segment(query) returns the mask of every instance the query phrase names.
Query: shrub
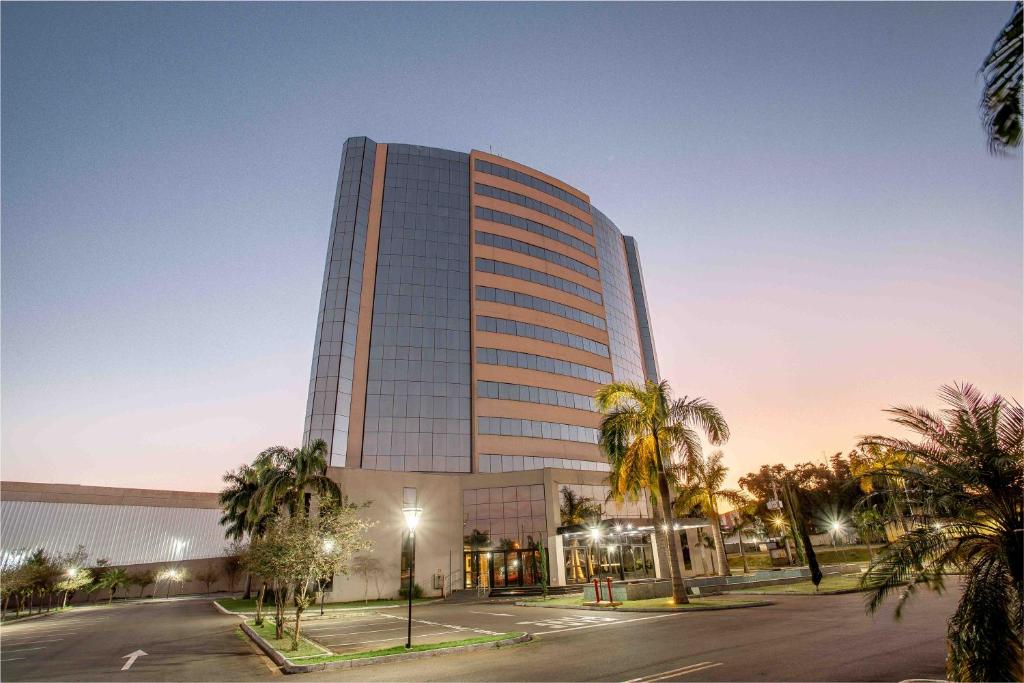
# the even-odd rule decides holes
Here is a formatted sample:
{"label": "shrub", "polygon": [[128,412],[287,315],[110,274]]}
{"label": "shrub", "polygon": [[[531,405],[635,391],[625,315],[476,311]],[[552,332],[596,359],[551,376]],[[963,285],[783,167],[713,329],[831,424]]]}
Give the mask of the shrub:
{"label": "shrub", "polygon": [[[423,588],[417,583],[413,583],[413,598],[418,599],[423,597]],[[400,586],[399,593],[399,597],[403,599],[408,599],[408,588],[407,584]]]}

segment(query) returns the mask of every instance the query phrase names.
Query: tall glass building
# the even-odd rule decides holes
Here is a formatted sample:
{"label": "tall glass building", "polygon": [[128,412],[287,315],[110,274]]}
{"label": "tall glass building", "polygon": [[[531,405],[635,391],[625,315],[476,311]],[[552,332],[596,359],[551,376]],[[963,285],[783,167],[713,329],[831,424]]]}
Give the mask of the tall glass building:
{"label": "tall glass building", "polygon": [[[608,465],[597,444],[600,419],[592,396],[610,380],[658,380],[658,367],[637,244],[591,204],[587,194],[566,183],[520,163],[475,150],[468,153],[404,144],[385,144],[357,136],[344,143],[325,266],[305,418],[304,441],[325,440],[333,473],[351,498],[372,500],[382,528],[394,527],[401,502],[414,495],[425,510],[417,553],[453,587],[508,587],[535,583],[538,570],[532,550],[545,542],[552,550],[548,570],[555,585],[603,573],[653,574],[656,553],[647,534],[623,539],[617,556],[573,558],[561,509],[567,491],[603,505],[606,519],[639,529],[649,518],[645,501],[606,502]],[[622,560],[623,551],[636,546],[637,556]]]}

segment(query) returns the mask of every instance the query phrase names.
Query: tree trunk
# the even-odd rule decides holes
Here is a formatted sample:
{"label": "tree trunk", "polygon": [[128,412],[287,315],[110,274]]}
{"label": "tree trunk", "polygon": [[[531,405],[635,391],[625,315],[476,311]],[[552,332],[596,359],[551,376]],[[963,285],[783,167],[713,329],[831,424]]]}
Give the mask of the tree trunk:
{"label": "tree trunk", "polygon": [[867,533],[864,534],[864,539],[869,555],[869,561],[873,561],[874,555],[872,546]]}
{"label": "tree trunk", "polygon": [[659,471],[658,479],[659,495],[662,520],[655,520],[664,541],[663,546],[668,556],[668,562],[672,586],[673,604],[684,604],[689,603],[679,563],[679,558],[681,550],[678,532],[673,529],[671,524],[672,516],[670,495],[668,479],[663,471]]}
{"label": "tree trunk", "polygon": [[712,495],[710,498],[712,517],[712,528],[713,536],[716,546],[716,553],[718,557],[719,569],[719,575],[724,576],[732,576],[728,563],[724,540],[721,530],[720,518],[718,513],[717,506]]}
{"label": "tree trunk", "polygon": [[286,587],[281,586],[279,582],[275,581],[275,618],[276,622],[275,627],[275,637],[279,640],[284,638],[284,629],[283,616],[285,595],[287,591]]}
{"label": "tree trunk", "polygon": [[257,626],[261,626],[263,623],[263,604],[266,588],[266,583],[263,582],[257,596],[256,603],[256,618],[255,622]]}
{"label": "tree trunk", "polygon": [[246,579],[246,585],[243,597],[242,599],[246,600],[251,599],[251,592],[252,576],[249,572]]}
{"label": "tree trunk", "polygon": [[295,626],[292,641],[292,649],[294,650],[299,648],[301,614],[304,610],[305,599],[304,597],[299,600],[299,604],[296,608],[295,621]]}

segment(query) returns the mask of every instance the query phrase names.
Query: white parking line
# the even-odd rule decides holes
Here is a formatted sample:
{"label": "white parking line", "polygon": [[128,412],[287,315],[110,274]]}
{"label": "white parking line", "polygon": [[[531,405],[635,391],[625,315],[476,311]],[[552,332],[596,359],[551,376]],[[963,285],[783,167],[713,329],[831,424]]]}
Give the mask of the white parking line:
{"label": "white parking line", "polygon": [[722,662],[703,662],[663,672],[649,675],[629,680],[625,683],[654,683],[675,677],[682,676],[723,665]]}
{"label": "white parking line", "polygon": [[40,647],[27,648],[11,650],[5,650],[6,653],[11,654],[33,651],[38,650],[44,649],[48,646],[38,646]]}
{"label": "white parking line", "polygon": [[23,657],[19,657],[17,658],[0,659],[0,662],[2,662],[17,661],[27,659]]}
{"label": "white parking line", "polygon": [[486,615],[497,616],[507,617],[511,617],[514,615],[502,613],[485,612],[473,611],[469,611],[470,613]]}
{"label": "white parking line", "polygon": [[336,632],[323,633],[309,634],[313,637],[322,638],[341,635],[359,635],[363,633],[371,633],[396,630],[404,628],[403,626],[395,626],[391,628],[367,630],[361,630],[354,633]]}
{"label": "white parking line", "polygon": [[4,642],[4,645],[16,647],[22,645],[34,644],[39,643],[44,643],[55,642],[63,640],[63,638],[56,638],[54,639],[35,640],[12,643]]}
{"label": "white parking line", "polygon": [[346,629],[354,629],[365,628],[379,625],[395,623],[390,620],[380,620],[373,622],[369,622],[362,624],[346,624],[342,623],[338,624],[330,624],[320,625],[310,628],[304,628],[303,631],[308,632],[317,632],[325,630]]}
{"label": "white parking line", "polygon": [[577,630],[607,626],[612,626],[631,623],[640,621],[665,618],[678,616],[684,612],[677,612],[675,613],[666,613],[630,619],[617,620],[600,623],[595,623],[548,631],[543,631],[535,634],[538,635],[552,635]]}

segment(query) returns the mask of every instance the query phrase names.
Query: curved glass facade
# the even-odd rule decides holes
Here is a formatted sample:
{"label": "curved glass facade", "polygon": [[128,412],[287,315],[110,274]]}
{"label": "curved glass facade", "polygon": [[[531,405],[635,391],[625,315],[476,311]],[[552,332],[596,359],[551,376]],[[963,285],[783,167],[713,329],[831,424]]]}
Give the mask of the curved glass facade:
{"label": "curved glass facade", "polygon": [[322,294],[304,438],[324,438],[331,446],[331,465],[374,470],[465,473],[555,467],[600,473],[607,465],[598,448],[593,393],[613,379],[636,382],[658,374],[636,243],[627,237],[579,191],[553,178],[495,156],[352,138],[345,145]]}

